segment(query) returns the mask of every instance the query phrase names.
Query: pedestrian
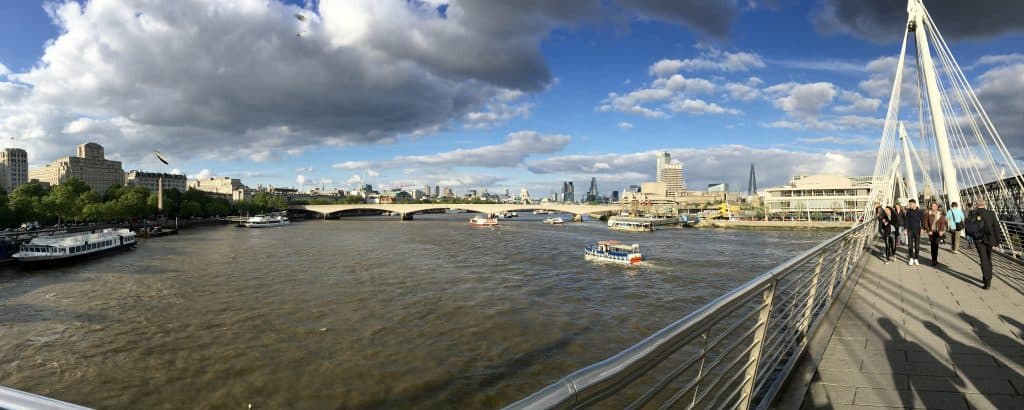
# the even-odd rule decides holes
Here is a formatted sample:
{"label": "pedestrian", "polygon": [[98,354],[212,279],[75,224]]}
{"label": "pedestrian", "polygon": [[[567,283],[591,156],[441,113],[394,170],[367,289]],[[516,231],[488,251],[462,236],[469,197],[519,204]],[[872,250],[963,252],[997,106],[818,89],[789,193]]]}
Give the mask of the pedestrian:
{"label": "pedestrian", "polygon": [[885,207],[878,219],[878,221],[885,244],[885,263],[887,264],[891,262],[894,255],[895,250],[892,220],[892,213],[893,211],[891,207]]}
{"label": "pedestrian", "polygon": [[932,266],[938,266],[938,256],[939,244],[946,232],[948,228],[946,219],[937,202],[931,202],[931,208],[926,214],[924,220],[924,228],[928,233],[930,241]]}
{"label": "pedestrian", "polygon": [[901,205],[897,203],[893,208],[893,214],[892,219],[893,225],[894,243],[897,250],[900,243],[901,230],[905,223],[905,211]]}
{"label": "pedestrian", "polygon": [[919,245],[920,236],[923,226],[922,224],[924,216],[922,210],[918,208],[917,203],[915,199],[909,199],[908,208],[905,212],[904,219],[905,236],[907,240],[908,252],[908,265],[918,265]]}
{"label": "pedestrian", "polygon": [[964,228],[963,224],[964,220],[964,215],[957,202],[952,202],[951,207],[946,216],[952,236],[951,241],[951,247],[952,253],[956,254],[959,253],[959,240],[961,232]]}
{"label": "pedestrian", "polygon": [[882,231],[883,231],[881,223],[880,218],[883,212],[883,208],[881,207],[880,203],[876,202],[874,206],[874,218],[876,222],[876,230],[879,238],[884,238]]}
{"label": "pedestrian", "polygon": [[975,247],[979,256],[980,264],[982,272],[983,289],[989,289],[991,284],[992,274],[993,276],[991,258],[992,248],[1000,243],[998,235],[997,217],[993,211],[986,208],[986,203],[984,199],[978,199],[975,205],[975,209],[971,211],[966,221],[979,225],[971,229]]}

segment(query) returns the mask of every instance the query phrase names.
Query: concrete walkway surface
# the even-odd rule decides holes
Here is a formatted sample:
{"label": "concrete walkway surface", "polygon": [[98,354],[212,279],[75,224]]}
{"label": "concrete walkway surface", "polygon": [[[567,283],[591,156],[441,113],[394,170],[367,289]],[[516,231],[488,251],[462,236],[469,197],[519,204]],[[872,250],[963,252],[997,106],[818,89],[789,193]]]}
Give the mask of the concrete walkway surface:
{"label": "concrete walkway surface", "polygon": [[926,236],[922,241],[919,266],[907,266],[907,246],[899,246],[896,260],[886,265],[882,257],[883,244],[873,238],[864,269],[830,339],[803,401],[803,409],[834,408],[1024,409],[1024,265],[993,254],[995,277],[989,290],[981,289],[981,272],[972,245],[965,245],[960,253],[954,255],[945,244],[939,255],[940,266],[931,266],[928,240]]}

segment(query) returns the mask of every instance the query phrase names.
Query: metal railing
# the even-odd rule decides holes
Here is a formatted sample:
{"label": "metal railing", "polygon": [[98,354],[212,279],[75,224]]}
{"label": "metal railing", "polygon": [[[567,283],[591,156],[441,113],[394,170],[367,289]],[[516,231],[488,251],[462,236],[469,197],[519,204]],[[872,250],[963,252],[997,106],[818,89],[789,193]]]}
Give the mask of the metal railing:
{"label": "metal railing", "polygon": [[0,386],[0,408],[14,410],[28,409],[35,410],[41,409],[56,410],[89,410],[89,408],[26,392],[6,387]]}
{"label": "metal railing", "polygon": [[577,371],[508,407],[514,409],[578,408],[599,404],[603,407],[628,408],[765,408],[770,404],[795,365],[811,334],[818,325],[820,315],[830,307],[862,255],[867,240],[875,231],[873,221],[860,224],[742,285],[612,357]]}
{"label": "metal railing", "polygon": [[999,235],[1000,237],[1000,244],[994,249],[997,251],[1014,258],[1020,259],[1024,258],[1024,249],[1021,248],[1024,243],[1024,223],[1007,221],[999,221],[1000,229]]}

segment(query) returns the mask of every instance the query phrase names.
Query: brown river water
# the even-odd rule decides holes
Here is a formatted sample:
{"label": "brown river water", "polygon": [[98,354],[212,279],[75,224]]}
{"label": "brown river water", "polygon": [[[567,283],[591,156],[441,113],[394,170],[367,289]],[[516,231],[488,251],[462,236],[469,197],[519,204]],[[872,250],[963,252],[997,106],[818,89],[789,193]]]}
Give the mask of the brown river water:
{"label": "brown river water", "polygon": [[[527,215],[494,228],[475,228],[466,223],[471,214],[430,214],[403,223],[396,217],[369,217],[300,222],[277,228],[247,229],[225,226],[192,229],[175,236],[141,240],[138,248],[60,266],[32,269],[15,266],[0,269],[0,385],[99,408],[256,408],[497,408],[518,400],[573,371],[618,352],[735,287],[829,237],[837,232],[668,229],[646,234],[612,232],[599,222],[553,226],[540,224],[541,215]],[[583,246],[605,238],[640,244],[647,263],[634,268],[584,262]]]}

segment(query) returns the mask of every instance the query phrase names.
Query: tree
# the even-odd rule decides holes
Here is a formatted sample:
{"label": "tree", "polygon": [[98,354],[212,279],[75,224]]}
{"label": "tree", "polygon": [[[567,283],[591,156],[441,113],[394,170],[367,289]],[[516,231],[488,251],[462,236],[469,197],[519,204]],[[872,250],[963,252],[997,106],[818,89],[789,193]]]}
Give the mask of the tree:
{"label": "tree", "polygon": [[49,212],[57,216],[58,222],[79,219],[82,208],[80,201],[81,195],[91,190],[84,182],[76,178],[72,178],[50,189],[46,196],[42,199],[42,203]]}
{"label": "tree", "polygon": [[46,190],[42,185],[37,182],[30,182],[20,186],[13,191],[9,197],[9,202],[14,221],[13,224],[18,224],[22,222],[43,219],[45,215],[43,209],[42,199],[46,194]]}

